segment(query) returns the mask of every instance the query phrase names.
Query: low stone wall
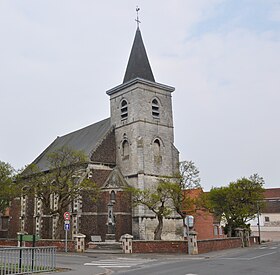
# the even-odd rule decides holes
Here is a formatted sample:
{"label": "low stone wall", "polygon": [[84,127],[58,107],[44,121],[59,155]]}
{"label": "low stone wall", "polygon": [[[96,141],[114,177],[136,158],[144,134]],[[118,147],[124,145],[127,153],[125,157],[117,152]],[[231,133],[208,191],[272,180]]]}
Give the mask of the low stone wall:
{"label": "low stone wall", "polygon": [[[40,241],[36,241],[35,246],[53,246],[57,247],[57,251],[62,252],[60,251],[65,251],[65,241],[63,240],[38,240]],[[16,246],[18,245],[18,241],[14,239],[0,239],[0,247],[3,246]],[[75,242],[72,240],[68,240],[67,243],[67,251],[72,252],[76,251],[75,250]],[[32,246],[32,242],[29,242],[25,241],[25,245],[26,247],[30,247]]]}
{"label": "low stone wall", "polygon": [[132,249],[133,253],[186,253],[187,251],[187,241],[157,241],[153,240],[149,241],[141,240],[136,240],[132,242]]}
{"label": "low stone wall", "polygon": [[203,240],[199,240],[198,243],[198,252],[199,254],[203,253],[207,253],[213,251],[228,249],[241,247],[242,245],[241,239],[238,237],[234,237],[232,238],[217,239]]}

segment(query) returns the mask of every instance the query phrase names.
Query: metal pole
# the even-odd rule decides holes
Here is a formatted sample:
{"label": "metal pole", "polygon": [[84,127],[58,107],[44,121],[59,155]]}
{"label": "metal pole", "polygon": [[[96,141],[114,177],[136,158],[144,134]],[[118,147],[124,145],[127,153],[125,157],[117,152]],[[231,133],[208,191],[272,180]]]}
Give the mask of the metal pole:
{"label": "metal pole", "polygon": [[259,205],[258,207],[258,212],[257,216],[258,224],[258,230],[259,240],[259,244],[261,244],[261,239],[260,224],[260,218]]}
{"label": "metal pole", "polygon": [[67,231],[65,227],[65,252],[67,252]]}
{"label": "metal pole", "polygon": [[18,235],[20,236],[20,249],[19,264],[19,270],[21,273],[22,263],[22,249],[23,235],[22,234]]}

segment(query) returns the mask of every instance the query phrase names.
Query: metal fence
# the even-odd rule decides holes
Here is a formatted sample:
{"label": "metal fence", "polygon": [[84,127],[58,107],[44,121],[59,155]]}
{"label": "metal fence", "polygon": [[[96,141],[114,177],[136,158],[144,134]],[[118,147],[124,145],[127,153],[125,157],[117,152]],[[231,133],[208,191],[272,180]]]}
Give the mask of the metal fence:
{"label": "metal fence", "polygon": [[56,247],[0,247],[0,275],[11,274],[28,274],[37,272],[50,271],[55,270],[56,266]]}

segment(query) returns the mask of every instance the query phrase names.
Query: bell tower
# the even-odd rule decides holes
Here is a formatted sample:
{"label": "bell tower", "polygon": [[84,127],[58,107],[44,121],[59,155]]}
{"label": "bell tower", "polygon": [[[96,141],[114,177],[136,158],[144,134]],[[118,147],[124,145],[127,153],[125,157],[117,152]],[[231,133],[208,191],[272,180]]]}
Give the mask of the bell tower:
{"label": "bell tower", "polygon": [[[158,83],[155,80],[145,48],[138,24],[130,55],[122,84],[107,91],[110,98],[111,124],[115,126],[116,150],[116,164],[127,181],[129,185],[142,189],[149,188],[157,183],[160,178],[166,176],[171,176],[178,172],[179,153],[174,144],[173,120],[172,111],[172,93],[175,89],[173,87]],[[153,215],[142,207],[136,207],[133,212],[133,234],[136,238],[145,239],[149,238],[148,226],[145,220]]]}

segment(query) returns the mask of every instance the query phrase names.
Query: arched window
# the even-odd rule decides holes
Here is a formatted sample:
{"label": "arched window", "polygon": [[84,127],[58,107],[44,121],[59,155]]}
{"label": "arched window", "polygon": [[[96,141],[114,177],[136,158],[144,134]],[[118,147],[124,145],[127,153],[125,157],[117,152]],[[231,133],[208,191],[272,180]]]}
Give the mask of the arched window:
{"label": "arched window", "polygon": [[121,117],[122,119],[126,119],[128,116],[128,104],[126,100],[122,100],[121,105]]}
{"label": "arched window", "polygon": [[124,140],[122,144],[122,153],[123,159],[128,159],[129,157],[129,144],[127,140]]}
{"label": "arched window", "polygon": [[159,139],[155,139],[153,145],[153,151],[155,156],[160,156],[160,143]]}
{"label": "arched window", "polygon": [[152,116],[155,118],[159,118],[159,104],[157,99],[153,99],[152,102]]}
{"label": "arched window", "polygon": [[110,201],[115,201],[116,200],[116,196],[115,191],[112,191],[110,194]]}
{"label": "arched window", "polygon": [[161,165],[162,161],[162,160],[161,143],[159,139],[155,139],[153,143],[153,147],[154,161],[155,165],[157,166]]}

